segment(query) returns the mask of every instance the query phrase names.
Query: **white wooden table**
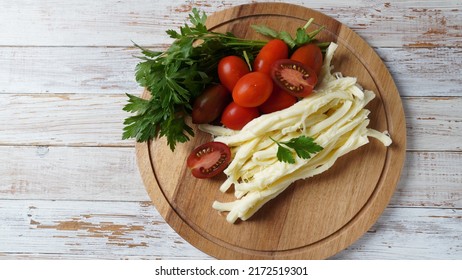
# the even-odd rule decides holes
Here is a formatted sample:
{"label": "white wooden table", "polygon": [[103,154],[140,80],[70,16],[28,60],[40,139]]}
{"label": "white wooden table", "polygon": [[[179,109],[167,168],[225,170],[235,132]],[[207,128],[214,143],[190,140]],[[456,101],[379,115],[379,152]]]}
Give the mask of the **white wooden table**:
{"label": "white wooden table", "polygon": [[[150,202],[138,173],[134,150],[134,141],[121,141],[122,121],[128,115],[121,110],[126,101],[125,93],[140,94],[142,89],[134,82],[137,49],[133,47],[132,42],[155,49],[165,49],[170,41],[164,30],[181,26],[194,5],[208,13],[248,2],[243,0],[186,1],[182,0],[156,1],[149,0],[123,1],[108,0],[56,1],[2,0],[0,4],[0,259],[207,259],[211,258],[186,242],[166,224]],[[391,202],[379,220],[358,242],[336,255],[333,259],[462,259],[462,11],[462,1],[369,1],[361,0],[339,1],[292,0],[288,2],[316,9],[348,25],[374,47],[392,73],[401,94],[406,116],[408,144],[406,162],[399,185]]]}

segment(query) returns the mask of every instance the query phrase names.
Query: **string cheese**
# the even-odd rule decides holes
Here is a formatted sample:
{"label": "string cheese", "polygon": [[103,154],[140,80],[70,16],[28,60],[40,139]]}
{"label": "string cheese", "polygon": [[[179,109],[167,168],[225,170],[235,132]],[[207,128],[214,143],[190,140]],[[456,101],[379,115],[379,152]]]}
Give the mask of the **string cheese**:
{"label": "string cheese", "polygon": [[[382,133],[367,127],[369,123],[368,115],[369,111],[365,107],[375,96],[374,92],[361,88],[354,77],[344,77],[339,73],[331,74],[331,63],[337,44],[331,43],[326,52],[325,60],[320,73],[320,81],[314,92],[287,109],[263,115],[251,121],[239,131],[211,125],[199,125],[200,129],[213,135],[215,140],[227,144],[231,149],[233,158],[228,167],[224,171],[228,178],[219,189],[224,192],[233,186],[236,200],[231,202],[221,202],[215,201],[212,206],[215,210],[228,212],[226,220],[232,224],[238,219],[247,220],[267,202],[278,195],[291,185],[294,181],[311,177],[328,170],[338,158],[368,143],[368,137],[376,138],[387,147],[393,142],[387,132]],[[296,158],[294,164],[277,161],[277,145],[270,137],[280,142],[286,141],[304,134],[314,139],[316,143],[322,146],[323,150],[315,154],[309,159]]]}

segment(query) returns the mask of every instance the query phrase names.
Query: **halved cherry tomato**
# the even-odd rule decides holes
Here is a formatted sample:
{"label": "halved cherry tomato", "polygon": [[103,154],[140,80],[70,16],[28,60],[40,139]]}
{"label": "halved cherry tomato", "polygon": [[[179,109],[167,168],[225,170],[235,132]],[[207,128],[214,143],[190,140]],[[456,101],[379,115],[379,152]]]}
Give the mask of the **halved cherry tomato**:
{"label": "halved cherry tomato", "polygon": [[297,98],[294,96],[283,90],[279,87],[275,86],[271,95],[268,100],[263,103],[263,104],[258,107],[261,112],[266,114],[285,109],[293,105],[297,102]]}
{"label": "halved cherry tomato", "polygon": [[250,72],[246,62],[238,56],[226,56],[219,61],[218,68],[218,74],[220,82],[231,92],[232,92],[235,85],[240,78],[246,74]]}
{"label": "halved cherry tomato", "polygon": [[196,124],[200,124],[209,123],[218,118],[231,100],[231,96],[227,89],[221,84],[217,84],[209,87],[205,89],[201,95],[197,97],[194,103],[192,113],[192,122]]}
{"label": "halved cherry tomato", "polygon": [[323,62],[323,56],[320,48],[315,44],[307,44],[300,47],[291,55],[290,59],[300,62],[306,66],[314,70],[315,71],[317,75],[319,75]]}
{"label": "halved cherry tomato", "polygon": [[256,107],[264,103],[269,97],[273,89],[273,84],[270,76],[264,73],[258,72],[251,72],[239,79],[235,86],[233,90],[232,95],[234,102],[243,107]]}
{"label": "halved cherry tomato", "polygon": [[286,43],[279,39],[274,39],[270,41],[264,46],[263,46],[259,53],[255,59],[253,65],[253,70],[256,71],[265,73],[269,75],[271,71],[271,68],[274,62],[280,59],[288,59],[288,47]]}
{"label": "halved cherry tomato", "polygon": [[245,125],[255,118],[257,118],[260,114],[258,108],[254,107],[244,107],[240,106],[234,102],[231,102],[225,109],[223,113],[221,118],[221,122],[227,127],[231,129],[238,130],[242,129]]}
{"label": "halved cherry tomato", "polygon": [[316,73],[312,69],[305,66],[301,63],[293,60],[287,59],[283,59],[275,62],[272,69],[271,76],[276,84],[281,88],[285,90],[291,94],[297,97],[303,97],[307,96],[311,93],[317,82],[317,77]]}
{"label": "halved cherry tomato", "polygon": [[229,148],[226,144],[219,142],[210,142],[201,145],[195,148],[187,158],[187,165],[191,170],[193,176],[197,178],[209,178],[214,176],[221,172],[225,169],[229,162],[231,157],[231,153]]}

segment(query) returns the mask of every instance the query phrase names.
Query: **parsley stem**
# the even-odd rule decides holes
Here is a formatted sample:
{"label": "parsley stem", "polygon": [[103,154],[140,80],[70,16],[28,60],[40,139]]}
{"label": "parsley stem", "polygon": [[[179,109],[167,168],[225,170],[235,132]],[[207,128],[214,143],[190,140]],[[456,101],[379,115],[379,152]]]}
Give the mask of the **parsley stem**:
{"label": "parsley stem", "polygon": [[248,65],[250,71],[252,71],[252,66],[249,59],[247,52],[244,50],[243,52],[243,56],[247,64],[247,67]]}
{"label": "parsley stem", "polygon": [[282,147],[281,143],[278,141],[274,139],[270,136],[269,137],[270,139],[280,147]]}
{"label": "parsley stem", "polygon": [[320,32],[324,29],[324,26],[321,26],[321,27],[309,33],[308,34],[309,37],[312,38],[313,38]]}
{"label": "parsley stem", "polygon": [[306,30],[311,24],[314,20],[314,18],[310,18],[307,22],[303,27],[304,30]]}
{"label": "parsley stem", "polygon": [[248,46],[261,47],[265,45],[266,43],[267,42],[250,41],[246,42],[231,42],[223,43],[227,46]]}

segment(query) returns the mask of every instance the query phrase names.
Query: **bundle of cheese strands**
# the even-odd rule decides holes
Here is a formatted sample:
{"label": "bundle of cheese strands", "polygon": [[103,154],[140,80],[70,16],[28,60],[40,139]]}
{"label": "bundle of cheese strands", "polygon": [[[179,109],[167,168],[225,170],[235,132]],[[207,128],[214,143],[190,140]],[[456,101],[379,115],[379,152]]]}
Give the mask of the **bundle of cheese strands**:
{"label": "bundle of cheese strands", "polygon": [[[228,167],[224,172],[228,177],[219,189],[224,192],[233,185],[236,200],[231,202],[221,202],[215,201],[212,206],[215,210],[228,212],[227,221],[233,224],[238,218],[245,221],[249,218],[267,202],[281,193],[296,180],[309,178],[328,170],[338,158],[368,143],[368,137],[374,137],[381,141],[385,146],[389,146],[392,141],[387,132],[382,133],[367,127],[369,123],[368,115],[369,111],[364,108],[376,95],[370,90],[363,90],[354,77],[344,77],[339,73],[331,74],[331,61],[337,47],[336,43],[331,43],[327,50],[323,66],[320,75],[320,82],[312,94],[286,109],[272,113],[263,115],[253,120],[239,131],[231,130],[223,127],[208,125],[200,125],[200,129],[215,136],[214,140],[227,144],[231,149],[233,158]],[[310,137],[323,149],[307,159],[296,157],[294,163],[280,162],[277,157],[278,146],[276,142],[283,142],[303,135]]]}

